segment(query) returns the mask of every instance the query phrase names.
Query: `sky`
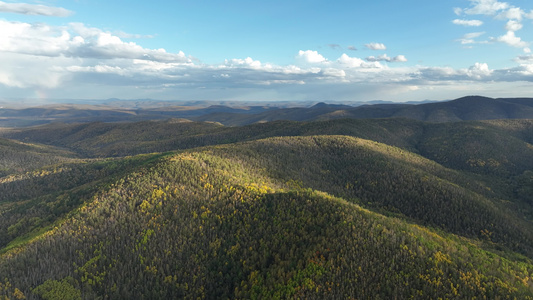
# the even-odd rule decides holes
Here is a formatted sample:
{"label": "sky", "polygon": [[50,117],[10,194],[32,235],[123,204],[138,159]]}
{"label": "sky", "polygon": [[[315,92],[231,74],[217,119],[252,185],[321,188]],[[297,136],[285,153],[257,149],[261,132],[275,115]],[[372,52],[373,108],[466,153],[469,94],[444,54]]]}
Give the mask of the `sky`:
{"label": "sky", "polygon": [[45,99],[121,99],[269,101],[328,101],[332,102],[381,100],[394,101],[445,100],[470,95],[481,95],[491,97],[533,97],[533,3],[529,0],[448,0],[444,1],[410,0],[341,1],[335,0],[248,1],[240,0],[156,0],[152,1],[122,0],[66,0],[12,1],[0,1],[0,99],[28,98]]}

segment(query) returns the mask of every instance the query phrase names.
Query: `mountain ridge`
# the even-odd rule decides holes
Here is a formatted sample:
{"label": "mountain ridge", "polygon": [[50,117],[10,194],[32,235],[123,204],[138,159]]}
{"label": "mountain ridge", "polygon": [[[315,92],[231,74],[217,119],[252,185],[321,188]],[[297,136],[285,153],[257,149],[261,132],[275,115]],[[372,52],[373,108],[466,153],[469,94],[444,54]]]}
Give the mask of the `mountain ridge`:
{"label": "mountain ridge", "polygon": [[[128,107],[93,105],[60,104],[20,109],[6,108],[0,108],[0,127],[27,127],[55,122],[72,123],[101,121],[106,122],[133,122],[147,120],[162,120],[170,118],[179,118],[200,121],[218,122],[228,126],[240,126],[254,123],[281,120],[306,121],[326,120],[342,118],[354,118],[358,119],[402,117],[431,122],[452,122],[465,120],[514,119],[526,119],[533,118],[533,98],[493,98],[478,96],[467,96],[455,100],[414,104],[410,103],[390,103],[364,104],[356,106],[319,102],[307,107],[292,107],[257,105],[243,105],[235,103],[231,106],[215,104],[200,106],[177,106],[167,105],[153,108],[147,107]],[[116,102],[110,101],[112,106]]]}

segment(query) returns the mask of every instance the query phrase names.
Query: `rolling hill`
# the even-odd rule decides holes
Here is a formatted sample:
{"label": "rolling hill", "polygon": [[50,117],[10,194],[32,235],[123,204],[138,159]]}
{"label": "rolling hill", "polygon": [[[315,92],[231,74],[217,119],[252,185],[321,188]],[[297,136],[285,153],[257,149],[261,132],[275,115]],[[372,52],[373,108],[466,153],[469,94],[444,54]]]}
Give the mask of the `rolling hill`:
{"label": "rolling hill", "polygon": [[[306,122],[278,121],[235,127],[176,119],[125,123],[51,124],[37,127],[3,130],[0,147],[5,156],[0,165],[0,231],[0,297],[36,299],[172,299],[176,298],[233,299],[343,299],[442,298],[533,299],[533,147],[532,120],[491,120],[436,123],[403,118],[382,119],[338,119]],[[527,100],[516,99],[516,104],[523,105]]]}
{"label": "rolling hill", "polygon": [[[5,276],[3,294],[12,296],[24,294],[29,297],[116,298],[275,298],[300,297],[312,299],[337,298],[443,297],[467,298],[475,296],[531,298],[529,273],[533,266],[530,259],[506,250],[509,243],[501,240],[499,217],[511,217],[479,196],[463,195],[461,202],[471,202],[472,212],[484,207],[477,215],[497,223],[480,234],[483,238],[469,239],[441,231],[426,228],[421,225],[435,221],[416,218],[416,207],[408,209],[415,214],[411,217],[387,216],[361,208],[357,203],[373,199],[367,196],[339,198],[319,190],[326,185],[336,194],[346,178],[352,179],[353,170],[342,173],[347,164],[364,169],[383,164],[399,172],[418,166],[422,169],[411,174],[422,190],[431,190],[432,185],[449,184],[428,172],[439,167],[417,156],[371,141],[339,136],[312,136],[300,138],[273,138],[232,145],[210,147],[169,154],[139,165],[134,171],[119,177],[106,187],[98,190],[44,234],[7,249],[0,262],[0,270]],[[417,193],[408,184],[409,179],[399,182],[403,188],[394,185],[395,175],[381,176],[380,188],[389,186],[397,193]],[[435,211],[454,207],[444,204],[459,196],[444,194],[445,202],[426,200],[427,209]],[[476,226],[486,226],[478,217],[464,219],[457,214],[457,221],[471,221],[473,234],[466,232],[463,236],[478,236]],[[317,184],[312,174],[330,172],[322,184]],[[522,245],[532,244],[514,236],[508,238]],[[511,233],[526,223],[513,228],[500,228],[507,233]],[[353,157],[363,164],[343,161],[347,157]],[[418,208],[419,199],[407,197]],[[288,162],[292,164],[280,170],[278,166]],[[372,185],[374,178],[370,176],[365,184]],[[442,211],[444,219],[454,213]],[[528,234],[528,228],[521,228],[521,234]],[[363,185],[353,190],[369,189]]]}

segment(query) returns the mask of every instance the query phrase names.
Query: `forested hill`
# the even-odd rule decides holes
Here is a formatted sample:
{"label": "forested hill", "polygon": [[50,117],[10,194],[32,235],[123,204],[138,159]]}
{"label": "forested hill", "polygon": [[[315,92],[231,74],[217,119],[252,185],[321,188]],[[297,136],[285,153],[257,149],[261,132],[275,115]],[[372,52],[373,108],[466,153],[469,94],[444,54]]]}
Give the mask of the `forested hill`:
{"label": "forested hill", "polygon": [[529,120],[502,120],[443,123],[429,123],[405,119],[371,119],[365,120],[341,119],[337,120],[310,122],[295,122],[281,121],[237,127],[227,127],[210,123],[164,121],[156,122],[121,123],[59,124],[0,132],[4,137],[26,142],[45,144],[69,150],[86,157],[102,157],[134,155],[144,153],[161,152],[253,140],[269,137],[284,136],[334,135],[345,135],[367,139],[398,147],[416,153],[451,168],[485,174],[496,173],[500,176],[507,175],[516,175],[533,168],[533,151],[530,144],[533,143],[533,122]]}
{"label": "forested hill", "polygon": [[[277,299],[297,298],[306,299],[474,299],[533,299],[533,145],[531,120],[503,120],[476,122],[430,123],[405,119],[358,120],[345,119],[316,122],[276,122],[237,127],[191,122],[147,122],[120,124],[103,123],[48,126],[4,132],[3,150],[37,162],[22,169],[10,168],[0,179],[0,294],[15,299]],[[37,158],[50,154],[54,159],[48,162]]]}

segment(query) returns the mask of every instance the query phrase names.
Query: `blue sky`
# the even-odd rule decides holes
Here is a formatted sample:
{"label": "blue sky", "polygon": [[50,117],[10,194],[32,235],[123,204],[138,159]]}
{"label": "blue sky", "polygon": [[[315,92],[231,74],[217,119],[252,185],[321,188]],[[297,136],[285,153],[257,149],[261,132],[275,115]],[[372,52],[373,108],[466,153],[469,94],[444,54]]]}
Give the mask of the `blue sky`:
{"label": "blue sky", "polygon": [[364,101],[373,100],[412,101],[430,99],[441,100],[476,94],[494,97],[532,97],[533,57],[531,50],[533,39],[533,3],[523,0],[458,0],[436,1],[407,0],[345,1],[233,1],[140,1],[46,0],[21,2],[0,0],[0,98],[41,98],[102,99],[115,97],[125,99],[149,98],[167,100],[269,100]]}

